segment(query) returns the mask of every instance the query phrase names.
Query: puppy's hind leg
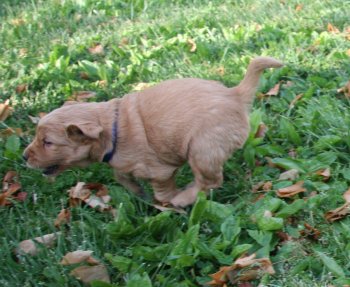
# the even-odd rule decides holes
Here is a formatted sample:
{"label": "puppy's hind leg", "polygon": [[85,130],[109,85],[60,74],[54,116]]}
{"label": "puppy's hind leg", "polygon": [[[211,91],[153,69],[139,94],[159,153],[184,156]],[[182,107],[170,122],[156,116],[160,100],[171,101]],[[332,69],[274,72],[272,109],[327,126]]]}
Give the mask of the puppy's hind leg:
{"label": "puppy's hind leg", "polygon": [[167,179],[153,179],[151,182],[152,187],[153,187],[155,199],[160,202],[165,203],[167,203],[171,201],[174,197],[178,195],[179,192],[176,186],[175,180],[175,176],[176,172],[175,170]]}
{"label": "puppy's hind leg", "polygon": [[115,170],[114,169],[114,173],[115,177],[119,183],[125,187],[128,190],[132,192],[138,196],[142,198],[146,198],[146,194],[141,186],[137,183],[133,177],[119,172]]}
{"label": "puppy's hind leg", "polygon": [[215,158],[215,155],[209,153],[202,153],[200,152],[194,155],[192,154],[189,160],[189,163],[193,172],[195,179],[193,183],[189,184],[187,188],[170,201],[172,205],[182,207],[192,204],[196,201],[197,196],[200,191],[208,192],[209,189],[216,188],[220,187],[222,183],[223,179],[223,174],[222,176],[223,168],[224,158]]}

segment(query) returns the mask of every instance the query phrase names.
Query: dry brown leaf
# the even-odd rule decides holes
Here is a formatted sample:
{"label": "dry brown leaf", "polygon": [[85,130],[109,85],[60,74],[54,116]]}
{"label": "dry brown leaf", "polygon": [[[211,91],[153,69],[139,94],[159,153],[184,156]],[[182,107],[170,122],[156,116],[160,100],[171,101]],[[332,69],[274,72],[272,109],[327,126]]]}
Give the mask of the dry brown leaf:
{"label": "dry brown leaf", "polygon": [[271,181],[268,181],[267,183],[266,181],[262,187],[263,191],[268,191],[272,190],[272,187],[273,185]]}
{"label": "dry brown leaf", "polygon": [[255,193],[261,190],[265,183],[264,181],[261,181],[256,184],[252,186],[252,192]]}
{"label": "dry brown leaf", "polygon": [[340,32],[338,28],[334,26],[330,23],[328,23],[327,26],[327,31],[331,33],[338,33]]}
{"label": "dry brown leaf", "polygon": [[70,265],[84,262],[88,263],[92,265],[97,265],[101,263],[90,255],[94,252],[90,250],[83,251],[85,250],[76,250],[78,251],[69,252],[63,257],[60,263],[60,264],[65,265]]}
{"label": "dry brown leaf", "polygon": [[78,91],[73,94],[73,100],[80,102],[82,102],[86,101],[91,98],[94,98],[96,96],[96,92],[90,91]]}
{"label": "dry brown leaf", "polygon": [[24,134],[22,129],[20,128],[9,128],[11,127],[4,129],[0,131],[0,136],[5,136],[7,137],[11,135],[15,134],[19,136],[23,136]]}
{"label": "dry brown leaf", "polygon": [[26,23],[24,19],[20,18],[16,18],[11,20],[11,24],[15,26],[21,26],[25,24]]}
{"label": "dry brown leaf", "polygon": [[83,201],[88,198],[91,194],[91,191],[88,189],[84,188],[85,186],[85,182],[78,182],[75,186],[68,190],[68,191],[70,198],[79,199]]}
{"label": "dry brown leaf", "polygon": [[284,172],[280,174],[279,178],[277,179],[280,180],[292,180],[292,181],[296,180],[299,176],[299,171],[296,169],[291,169],[289,170]]}
{"label": "dry brown leaf", "polygon": [[135,84],[137,85],[133,85],[132,90],[135,91],[141,91],[146,89],[154,85],[152,83],[148,83],[140,82],[140,83]]}
{"label": "dry brown leaf", "polygon": [[297,183],[287,187],[283,188],[277,190],[277,195],[280,197],[292,197],[297,194],[303,192],[304,192],[307,190],[303,187],[304,181],[299,181]]}
{"label": "dry brown leaf", "polygon": [[112,198],[108,195],[100,197],[99,197],[95,195],[89,195],[91,196],[83,201],[88,205],[93,208],[99,208],[100,211],[105,211],[110,209],[111,207],[111,206],[107,204],[111,199]]}
{"label": "dry brown leaf", "polygon": [[226,283],[236,284],[241,281],[247,281],[254,280],[262,276],[267,273],[272,275],[276,273],[275,272],[271,263],[270,259],[266,258],[255,259],[256,255],[252,253],[252,255],[242,258],[237,259],[231,266],[227,266],[221,267],[219,271],[209,276],[214,280],[207,283],[207,285],[220,287],[227,286]]}
{"label": "dry brown leaf", "polygon": [[26,92],[28,88],[28,85],[26,84],[21,84],[17,86],[15,90],[17,94],[20,94]]}
{"label": "dry brown leaf", "polygon": [[37,254],[39,250],[37,246],[36,242],[40,243],[45,246],[49,248],[54,246],[56,240],[60,232],[49,234],[48,234],[32,239],[21,241],[15,251],[16,254],[26,254],[33,255],[33,256]]}
{"label": "dry brown leaf", "polygon": [[281,83],[280,81],[279,83],[278,83],[265,94],[267,96],[274,96],[278,95],[279,91],[280,91]]}
{"label": "dry brown leaf", "polygon": [[56,228],[63,224],[66,224],[70,222],[71,214],[69,209],[62,209],[58,215],[54,222],[54,225]]}
{"label": "dry brown leaf", "polygon": [[337,90],[338,93],[342,93],[346,96],[344,97],[350,98],[350,79],[345,85],[345,86]]}
{"label": "dry brown leaf", "polygon": [[313,227],[307,223],[304,223],[305,230],[300,230],[299,232],[302,236],[310,238],[314,240],[318,240],[321,235],[321,232],[317,229]]}
{"label": "dry brown leaf", "polygon": [[[70,199],[70,206],[76,206],[83,202],[93,208],[98,207],[100,211],[107,211],[111,209],[111,206],[107,204],[112,198],[108,195],[108,190],[103,184],[97,183],[89,183],[87,184],[83,182],[78,182],[76,186],[68,190],[69,195]],[[91,193],[95,190],[95,194]]]}
{"label": "dry brown leaf", "polygon": [[293,99],[289,105],[290,108],[294,107],[297,102],[305,95],[301,93],[302,94],[299,94]]}
{"label": "dry brown leaf", "polygon": [[[346,53],[350,57],[350,49],[347,50]],[[349,36],[350,37],[350,36]],[[350,38],[349,39],[350,39]]]}
{"label": "dry brown leaf", "polygon": [[3,179],[2,186],[2,191],[0,194],[0,206],[10,205],[11,203],[8,199],[13,199],[21,201],[25,200],[27,194],[23,192],[17,197],[16,193],[21,189],[21,185],[18,181],[18,176],[16,172],[14,171],[8,171],[5,175]]}
{"label": "dry brown leaf", "polygon": [[331,176],[331,173],[330,168],[325,168],[327,169],[322,169],[315,172],[316,174],[321,176],[323,177],[323,181],[328,181]]}
{"label": "dry brown leaf", "polygon": [[256,133],[255,134],[255,138],[264,138],[267,131],[268,131],[268,127],[263,123],[260,123]]}
{"label": "dry brown leaf", "polygon": [[192,52],[192,53],[196,51],[197,47],[197,46],[194,40],[190,38],[187,40],[187,41],[190,46],[190,52]]}
{"label": "dry brown leaf", "polygon": [[333,210],[329,211],[325,213],[325,219],[330,222],[333,222],[341,219],[347,215],[350,214],[350,189],[348,189],[343,195],[343,197],[346,202],[346,203],[339,207]]}
{"label": "dry brown leaf", "polygon": [[28,117],[33,124],[37,125],[39,123],[40,119],[40,117],[36,117],[28,115]]}
{"label": "dry brown leaf", "polygon": [[88,50],[91,54],[96,55],[103,55],[104,53],[104,48],[101,44],[97,44],[94,46],[89,48]]}
{"label": "dry brown leaf", "polygon": [[303,8],[303,4],[298,4],[295,9],[297,12],[301,11]]}
{"label": "dry brown leaf", "polygon": [[104,282],[110,283],[110,278],[107,269],[104,265],[100,264],[99,265],[91,266],[81,266],[76,268],[71,271],[70,275],[74,276],[76,278],[86,284],[87,284],[95,280],[98,280]]}
{"label": "dry brown leaf", "polygon": [[86,80],[90,79],[89,75],[85,72],[80,72],[80,74],[79,74],[81,79],[85,79]]}
{"label": "dry brown leaf", "polygon": [[3,103],[0,103],[0,121],[5,121],[8,117],[9,116],[10,116],[13,110],[13,109],[9,104],[9,100],[7,100]]}
{"label": "dry brown leaf", "polygon": [[350,189],[348,189],[343,195],[344,200],[348,203],[350,203]]}

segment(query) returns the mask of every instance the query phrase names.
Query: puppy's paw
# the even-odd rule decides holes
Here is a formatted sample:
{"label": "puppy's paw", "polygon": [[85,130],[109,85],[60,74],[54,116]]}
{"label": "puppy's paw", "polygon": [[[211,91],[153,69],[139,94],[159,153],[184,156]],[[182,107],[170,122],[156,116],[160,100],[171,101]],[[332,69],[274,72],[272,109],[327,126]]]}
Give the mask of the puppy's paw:
{"label": "puppy's paw", "polygon": [[185,207],[192,204],[196,201],[197,195],[197,193],[186,192],[186,191],[180,193],[171,200],[170,201],[171,204],[176,207]]}
{"label": "puppy's paw", "polygon": [[175,197],[179,194],[179,191],[175,190],[174,191],[168,192],[155,192],[154,196],[157,201],[163,203],[168,203]]}

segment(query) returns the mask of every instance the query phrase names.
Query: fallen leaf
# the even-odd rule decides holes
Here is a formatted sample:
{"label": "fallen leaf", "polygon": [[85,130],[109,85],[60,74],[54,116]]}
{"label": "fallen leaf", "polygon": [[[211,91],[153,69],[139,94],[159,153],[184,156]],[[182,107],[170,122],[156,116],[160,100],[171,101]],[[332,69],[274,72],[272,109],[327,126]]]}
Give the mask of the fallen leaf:
{"label": "fallen leaf", "polygon": [[304,181],[299,181],[297,183],[287,187],[283,188],[277,190],[277,195],[280,197],[292,197],[297,194],[303,192],[304,192],[307,190],[303,187]]}
{"label": "fallen leaf", "polygon": [[267,96],[274,96],[278,95],[279,91],[280,91],[281,83],[280,81],[279,83],[278,83],[265,94]]}
{"label": "fallen leaf", "polygon": [[261,277],[265,274],[275,274],[271,261],[267,258],[263,258],[255,259],[256,255],[252,253],[252,255],[242,258],[238,258],[231,266],[227,266],[221,267],[219,271],[215,273],[210,275],[213,280],[207,283],[207,285],[214,286],[222,287],[227,286],[227,283],[236,284],[241,281],[247,281],[254,280]]}
{"label": "fallen leaf", "polygon": [[13,110],[13,109],[9,104],[9,100],[7,100],[3,103],[0,103],[0,121],[5,121],[8,117],[9,116],[10,116]]}
{"label": "fallen leaf", "polygon": [[316,174],[321,176],[323,177],[323,181],[328,181],[331,175],[331,173],[330,168],[325,168],[327,169],[322,169],[315,172]]}
{"label": "fallen leaf", "polygon": [[24,134],[22,129],[20,128],[14,128],[8,127],[10,128],[2,129],[0,132],[0,136],[6,136],[6,137],[10,136],[14,134],[19,136],[23,136]]}
{"label": "fallen leaf", "polygon": [[70,222],[71,214],[69,209],[62,209],[58,215],[54,222],[54,225],[56,228],[60,226],[61,225],[66,224]]}
{"label": "fallen leaf", "polygon": [[346,202],[346,203],[339,207],[333,210],[329,211],[325,213],[325,219],[330,222],[333,222],[339,220],[343,218],[347,215],[350,214],[350,189],[348,189],[343,195],[343,197]]}
{"label": "fallen leaf", "polygon": [[297,12],[301,11],[303,8],[303,4],[298,4],[295,9]]}
{"label": "fallen leaf", "polygon": [[279,178],[277,179],[280,180],[292,180],[292,181],[296,180],[299,176],[299,171],[296,169],[291,169],[289,170],[284,172],[280,174]]}
{"label": "fallen leaf", "polygon": [[94,98],[96,96],[96,92],[90,91],[79,91],[74,93],[73,94],[73,100],[80,102],[82,102],[86,101],[91,98]]}
{"label": "fallen leaf", "polygon": [[56,233],[48,234],[32,239],[25,240],[20,242],[18,247],[16,248],[15,253],[18,254],[26,254],[33,255],[33,256],[37,254],[39,250],[36,243],[40,243],[46,247],[50,248],[53,247],[57,238],[57,237],[62,233],[58,232]]}
{"label": "fallen leaf", "polygon": [[302,236],[310,238],[314,240],[318,240],[321,235],[321,232],[317,229],[313,227],[307,223],[304,223],[305,230],[300,230],[299,232]]}
{"label": "fallen leaf", "polygon": [[263,123],[260,123],[256,133],[255,132],[255,136],[253,137],[258,138],[264,138],[266,133],[268,130],[267,126]]}
{"label": "fallen leaf", "polygon": [[190,52],[192,52],[192,53],[196,51],[197,47],[197,46],[193,39],[189,38],[187,41],[190,46]]}
{"label": "fallen leaf", "polygon": [[21,84],[17,86],[15,90],[17,94],[19,94],[23,93],[27,91],[28,85],[26,84]]}
{"label": "fallen leaf", "polygon": [[[70,206],[74,206],[78,205],[82,202],[93,208],[98,207],[100,211],[107,211],[111,209],[111,206],[107,203],[112,199],[108,194],[108,190],[103,184],[97,183],[89,183],[87,184],[83,182],[78,182],[77,185],[68,190],[69,195],[70,199]],[[91,193],[95,190],[95,194]]]}
{"label": "fallen leaf", "polygon": [[268,191],[272,190],[272,187],[273,185],[271,181],[269,181],[265,183],[264,184],[262,187],[263,191]]}
{"label": "fallen leaf", "polygon": [[21,189],[21,185],[18,181],[18,176],[16,172],[14,171],[8,171],[5,175],[3,179],[2,186],[2,191],[0,194],[0,206],[10,205],[12,203],[8,200],[11,199],[21,201],[25,200],[27,194],[25,193],[20,194],[18,198],[15,194]]}
{"label": "fallen leaf", "polygon": [[330,23],[328,23],[327,26],[327,31],[331,33],[338,33],[340,32],[338,28],[334,26]]}
{"label": "fallen leaf", "polygon": [[140,83],[135,84],[137,85],[133,85],[132,90],[135,91],[141,91],[146,89],[154,85],[152,84],[154,83],[149,83],[140,82]]}
{"label": "fallen leaf", "polygon": [[259,191],[263,186],[265,182],[263,181],[261,181],[256,184],[252,186],[252,192],[255,193]]}
{"label": "fallen leaf", "polygon": [[33,124],[37,125],[39,123],[40,119],[40,117],[36,117],[28,115],[28,117]]}
{"label": "fallen leaf", "polygon": [[104,265],[100,264],[101,265],[89,266],[80,266],[72,270],[69,274],[73,276],[84,283],[87,284],[95,280],[98,280],[104,282],[110,283],[110,278],[107,269]]}
{"label": "fallen leaf", "polygon": [[97,265],[101,263],[90,255],[94,252],[90,250],[76,250],[78,251],[69,252],[63,257],[60,263],[60,264],[65,265],[70,265],[84,262],[88,263],[92,265]]}
{"label": "fallen leaf", "polygon": [[337,90],[338,93],[342,93],[346,96],[344,97],[350,98],[350,79],[345,85],[345,86]]}
{"label": "fallen leaf", "polygon": [[70,197],[75,199],[79,199],[83,201],[89,197],[91,193],[92,192],[88,189],[84,188],[85,186],[85,182],[78,182],[75,186],[68,190],[69,195]]}
{"label": "fallen leaf", "polygon": [[88,50],[91,54],[96,55],[103,55],[104,53],[104,49],[102,45],[101,44],[97,44],[94,46],[89,48]]}
{"label": "fallen leaf", "polygon": [[295,104],[305,95],[302,93],[300,94],[299,94],[290,102],[289,107],[291,108],[295,106]]}
{"label": "fallen leaf", "polygon": [[80,72],[80,74],[79,74],[81,79],[85,79],[86,80],[90,79],[89,75],[85,72]]}
{"label": "fallen leaf", "polygon": [[15,26],[21,26],[25,24],[25,20],[21,18],[16,18],[11,20],[11,24]]}

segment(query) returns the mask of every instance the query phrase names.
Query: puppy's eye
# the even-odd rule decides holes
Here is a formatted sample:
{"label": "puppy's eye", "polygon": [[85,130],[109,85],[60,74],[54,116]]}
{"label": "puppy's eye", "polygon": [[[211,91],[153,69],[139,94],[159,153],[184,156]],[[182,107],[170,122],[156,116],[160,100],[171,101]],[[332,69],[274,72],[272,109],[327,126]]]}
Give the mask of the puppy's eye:
{"label": "puppy's eye", "polygon": [[43,145],[46,147],[51,146],[53,143],[44,139],[43,141]]}

